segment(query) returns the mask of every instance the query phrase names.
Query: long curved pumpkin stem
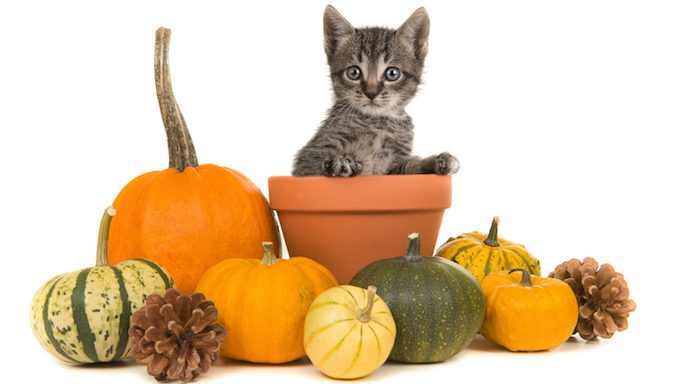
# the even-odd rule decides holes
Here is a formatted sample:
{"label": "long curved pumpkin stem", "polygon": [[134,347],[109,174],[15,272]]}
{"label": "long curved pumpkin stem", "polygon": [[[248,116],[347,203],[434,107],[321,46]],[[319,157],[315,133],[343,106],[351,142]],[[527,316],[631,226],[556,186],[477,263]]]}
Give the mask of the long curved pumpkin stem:
{"label": "long curved pumpkin stem", "polygon": [[105,211],[100,222],[100,226],[99,231],[97,248],[96,261],[96,266],[109,266],[108,255],[108,241],[111,219],[112,221],[112,217],[116,215],[116,211],[113,206],[109,206]]}
{"label": "long curved pumpkin stem", "polygon": [[495,247],[500,246],[500,244],[497,239],[498,237],[498,231],[499,217],[495,216],[493,219],[487,238],[484,241],[485,244],[489,246]]}
{"label": "long curved pumpkin stem", "polygon": [[364,323],[371,321],[371,315],[375,300],[377,289],[376,287],[371,285],[367,289],[366,307],[357,310],[356,314],[358,320]]}
{"label": "long curved pumpkin stem", "polygon": [[171,32],[170,29],[161,27],[157,29],[155,36],[155,54],[154,58],[155,80],[157,95],[162,117],[166,132],[167,138],[169,158],[169,167],[178,169],[181,173],[186,167],[194,167],[198,166],[198,162],[192,140],[185,121],[177,103],[173,93],[169,68],[169,60],[168,55]]}

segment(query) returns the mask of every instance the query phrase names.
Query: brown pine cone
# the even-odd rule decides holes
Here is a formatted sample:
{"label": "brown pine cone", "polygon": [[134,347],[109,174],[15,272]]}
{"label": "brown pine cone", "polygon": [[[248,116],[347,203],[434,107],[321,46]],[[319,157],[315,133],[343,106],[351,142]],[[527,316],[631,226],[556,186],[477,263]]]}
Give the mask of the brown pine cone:
{"label": "brown pine cone", "polygon": [[615,332],[625,330],[628,325],[628,314],[636,309],[635,301],[629,299],[629,290],[623,275],[615,271],[611,264],[604,264],[598,269],[598,262],[592,258],[588,257],[581,262],[577,259],[572,259],[557,266],[555,270],[548,275],[564,281],[571,287],[577,298],[579,309],[579,319],[574,333],[578,332],[584,340],[593,340],[598,337],[611,338]]}
{"label": "brown pine cone", "polygon": [[217,359],[220,346],[226,335],[225,328],[218,324],[213,324],[217,319],[217,310],[212,302],[205,299],[204,294],[196,293],[190,296],[183,294],[175,288],[167,289],[163,297],[155,294],[149,295],[144,306],[133,313],[129,334],[132,345],[132,355],[137,362],[147,364],[148,373],[158,380],[181,380],[187,382],[208,371],[212,364]]}

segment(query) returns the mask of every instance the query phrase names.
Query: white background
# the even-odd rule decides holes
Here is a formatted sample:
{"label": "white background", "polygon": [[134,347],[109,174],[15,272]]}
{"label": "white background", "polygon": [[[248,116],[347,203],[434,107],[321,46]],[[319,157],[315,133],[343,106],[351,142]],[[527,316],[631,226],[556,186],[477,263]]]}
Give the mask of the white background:
{"label": "white background", "polygon": [[[523,382],[537,378],[563,383],[668,377],[677,359],[676,347],[678,248],[678,130],[680,126],[680,9],[674,1],[337,1],[333,4],[355,25],[399,26],[419,5],[426,5],[431,18],[430,49],[422,89],[408,109],[416,125],[415,153],[423,155],[449,150],[460,158],[462,169],[454,178],[454,206],[447,211],[438,243],[464,231],[487,230],[493,215],[501,216],[500,236],[523,243],[542,261],[545,274],[566,259],[592,256],[624,273],[639,309],[630,316],[630,329],[598,344],[574,340],[550,352],[514,355],[478,338],[468,349],[444,363],[433,365],[386,365],[365,381],[414,383],[436,379]],[[99,216],[127,181],[142,173],[167,167],[166,146],[153,83],[154,30],[161,25],[173,29],[170,57],[175,92],[194,139],[199,161],[232,167],[245,173],[267,194],[267,176],[289,174],[294,153],[312,135],[332,101],[322,43],[322,14],[326,1],[272,2],[140,1],[133,2],[3,1],[0,7],[0,123],[3,165],[0,208],[3,303],[1,326],[3,381],[92,383],[154,382],[142,366],[71,367],[55,360],[40,348],[29,329],[28,310],[33,292],[51,276],[93,265]],[[200,382],[316,382],[324,377],[305,361],[277,367],[222,362]]]}

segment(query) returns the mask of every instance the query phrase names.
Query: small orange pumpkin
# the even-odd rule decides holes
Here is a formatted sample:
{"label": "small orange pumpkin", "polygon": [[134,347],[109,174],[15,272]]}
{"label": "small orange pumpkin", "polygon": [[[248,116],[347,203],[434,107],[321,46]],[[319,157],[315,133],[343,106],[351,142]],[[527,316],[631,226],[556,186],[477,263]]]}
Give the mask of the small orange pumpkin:
{"label": "small orange pumpkin", "polygon": [[196,290],[204,293],[206,297],[214,302],[219,314],[218,321],[227,329],[227,337],[221,346],[221,356],[240,360],[261,363],[285,363],[305,357],[303,338],[305,317],[313,300],[322,292],[337,285],[337,280],[330,271],[313,260],[303,257],[293,257],[287,260],[276,259],[272,242],[263,242],[265,251],[262,260],[235,258],[224,260],[208,270],[198,283]]}
{"label": "small orange pumpkin", "polygon": [[261,252],[259,246],[262,241],[273,241],[278,248],[278,234],[270,207],[259,189],[246,177],[235,170],[211,164],[198,165],[195,151],[185,122],[173,95],[168,66],[168,51],[170,30],[161,27],[156,33],[155,69],[157,94],[167,136],[170,161],[169,169],[146,173],[129,182],[118,195],[113,204],[118,213],[111,224],[109,243],[109,259],[112,265],[131,258],[142,258],[154,261],[167,269],[174,278],[177,288],[186,293],[192,293],[198,280],[208,268],[233,254],[232,250],[237,249],[242,257],[258,258]]}
{"label": "small orange pumpkin", "polygon": [[568,284],[558,279],[533,276],[524,268],[516,268],[506,272],[492,272],[480,282],[486,301],[486,314],[480,331],[487,339],[512,351],[535,351],[551,349],[563,343],[571,336],[578,318],[578,308],[576,298]]}

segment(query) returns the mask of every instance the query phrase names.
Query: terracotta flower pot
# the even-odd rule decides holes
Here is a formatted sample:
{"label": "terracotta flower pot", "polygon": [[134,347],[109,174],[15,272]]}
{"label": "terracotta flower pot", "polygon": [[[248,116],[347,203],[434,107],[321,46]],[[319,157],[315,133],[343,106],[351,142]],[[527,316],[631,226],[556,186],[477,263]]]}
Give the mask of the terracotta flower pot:
{"label": "terracotta flower pot", "polygon": [[271,207],[277,211],[290,256],[304,256],[316,260],[331,270],[341,284],[349,282],[355,273],[371,262],[384,258],[400,256],[405,253],[407,235],[417,231],[420,235],[423,254],[432,255],[445,209],[451,206],[451,177],[432,175],[389,175],[385,176],[362,176],[347,178],[277,176],[269,178],[269,194]]}

